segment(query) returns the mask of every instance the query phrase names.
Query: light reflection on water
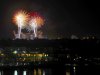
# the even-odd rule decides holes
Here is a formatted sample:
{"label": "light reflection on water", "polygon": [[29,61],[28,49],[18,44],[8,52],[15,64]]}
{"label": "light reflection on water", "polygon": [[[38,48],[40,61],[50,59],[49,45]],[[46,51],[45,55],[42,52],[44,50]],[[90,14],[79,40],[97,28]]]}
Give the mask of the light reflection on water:
{"label": "light reflection on water", "polygon": [[3,71],[1,69],[0,71],[0,75],[3,75]]}
{"label": "light reflection on water", "polygon": [[26,72],[28,71],[23,71],[23,75],[27,75]]}
{"label": "light reflection on water", "polygon": [[[62,68],[58,69],[53,68],[55,69],[51,68],[53,69],[49,68],[38,68],[34,69],[17,69],[13,70],[15,69],[5,70],[0,70],[0,75],[71,75],[70,72],[70,70],[68,70],[62,71]],[[66,72],[64,73],[61,72]]]}
{"label": "light reflection on water", "polygon": [[67,66],[65,67],[61,67],[47,68],[35,68],[31,69],[23,68],[18,69],[20,68],[14,69],[15,68],[11,69],[12,68],[8,69],[2,69],[1,67],[0,71],[0,75],[100,75],[100,67],[94,66],[85,66],[87,67],[81,66],[69,66],[71,67]]}
{"label": "light reflection on water", "polygon": [[18,73],[16,69],[14,72],[14,75],[18,75]]}
{"label": "light reflection on water", "polygon": [[0,75],[1,75],[1,71],[0,70]]}
{"label": "light reflection on water", "polygon": [[[51,72],[50,70],[52,69],[45,69],[37,68],[39,69],[29,70],[18,70],[20,69],[16,70],[7,70],[9,71],[5,70],[3,70],[1,71],[0,69],[0,75],[51,75],[52,70]],[[4,73],[3,74],[3,72],[4,72]],[[10,73],[9,74],[9,72],[10,72]]]}
{"label": "light reflection on water", "polygon": [[71,73],[66,71],[66,75],[71,75],[69,74]]}
{"label": "light reflection on water", "polygon": [[2,70],[2,72],[0,69],[0,75],[53,75],[51,74],[55,75],[52,73],[52,69],[48,69],[36,68],[38,69],[28,70],[19,70],[21,69],[13,70],[8,70],[8,71],[6,70]]}
{"label": "light reflection on water", "polygon": [[43,69],[43,75],[45,75],[45,71]]}
{"label": "light reflection on water", "polygon": [[35,68],[33,73],[35,74],[33,75],[36,75],[36,70]]}

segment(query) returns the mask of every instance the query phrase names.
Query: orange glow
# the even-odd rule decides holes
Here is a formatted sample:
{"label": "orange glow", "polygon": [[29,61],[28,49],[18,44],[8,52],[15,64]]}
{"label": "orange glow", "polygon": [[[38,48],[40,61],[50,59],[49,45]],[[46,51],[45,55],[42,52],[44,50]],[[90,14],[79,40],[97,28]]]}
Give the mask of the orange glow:
{"label": "orange glow", "polygon": [[19,25],[23,25],[21,27],[25,26],[26,25],[29,18],[29,14],[28,16],[27,12],[20,10],[22,11],[17,12],[14,16],[13,21],[17,26],[20,22],[21,24]]}
{"label": "orange glow", "polygon": [[34,17],[35,20],[38,26],[42,26],[44,23],[44,22],[43,18],[39,17]]}

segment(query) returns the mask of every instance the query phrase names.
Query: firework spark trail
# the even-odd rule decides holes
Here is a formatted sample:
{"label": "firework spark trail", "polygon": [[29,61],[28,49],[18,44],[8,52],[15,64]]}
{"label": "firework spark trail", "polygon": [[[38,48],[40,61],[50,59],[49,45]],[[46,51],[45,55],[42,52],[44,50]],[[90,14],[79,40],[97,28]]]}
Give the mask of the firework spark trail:
{"label": "firework spark trail", "polygon": [[14,24],[15,22],[18,27],[18,36],[17,36],[20,40],[21,36],[21,30],[25,28],[30,32],[31,30],[34,34],[34,38],[35,37],[39,36],[37,34],[38,28],[40,28],[44,23],[44,19],[38,14],[33,12],[29,15],[28,13],[27,15],[27,12],[20,10],[22,11],[17,12],[14,17],[13,20]]}
{"label": "firework spark trail", "polygon": [[21,31],[23,24],[23,15],[19,15],[17,16],[18,28],[18,38],[20,38]]}
{"label": "firework spark trail", "polygon": [[26,26],[26,24],[28,20],[29,15],[24,11],[20,10],[22,11],[20,11],[16,14],[15,15],[13,19],[13,21],[17,24],[18,28],[18,37],[20,40],[21,35],[20,37],[21,33],[21,29],[25,28]]}
{"label": "firework spark trail", "polygon": [[32,29],[30,30],[34,32],[34,36],[37,37],[37,29],[38,27],[36,22],[34,18],[33,18],[29,21],[30,29],[28,30]]}
{"label": "firework spark trail", "polygon": [[36,38],[37,36],[37,29],[38,27],[36,21],[34,19],[34,34]]}
{"label": "firework spark trail", "polygon": [[31,13],[30,18],[28,31],[33,31],[34,32],[34,36],[37,37],[37,32],[38,28],[40,28],[44,23],[44,19],[37,14]]}

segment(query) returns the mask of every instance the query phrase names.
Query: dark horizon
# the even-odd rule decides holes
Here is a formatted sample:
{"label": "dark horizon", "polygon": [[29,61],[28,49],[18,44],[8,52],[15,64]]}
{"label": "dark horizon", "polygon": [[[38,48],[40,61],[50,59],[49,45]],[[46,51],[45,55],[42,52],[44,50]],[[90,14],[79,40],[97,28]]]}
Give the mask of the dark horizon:
{"label": "dark horizon", "polygon": [[71,35],[75,35],[79,37],[91,35],[96,36],[98,38],[100,38],[100,34],[99,17],[99,2],[97,1],[81,1],[75,0],[69,1],[69,0],[65,2],[66,1],[60,0],[61,1],[53,0],[47,0],[49,1],[43,0],[11,0],[8,1],[4,0],[0,0],[0,10],[1,8],[0,17],[0,38],[12,38],[13,30],[17,30],[16,24],[15,26],[13,22],[12,24],[12,19],[15,11],[20,9],[25,10],[30,12],[31,11],[35,11],[40,13],[45,19],[45,25],[39,30],[42,30],[45,36],[51,37],[65,37],[69,38]]}

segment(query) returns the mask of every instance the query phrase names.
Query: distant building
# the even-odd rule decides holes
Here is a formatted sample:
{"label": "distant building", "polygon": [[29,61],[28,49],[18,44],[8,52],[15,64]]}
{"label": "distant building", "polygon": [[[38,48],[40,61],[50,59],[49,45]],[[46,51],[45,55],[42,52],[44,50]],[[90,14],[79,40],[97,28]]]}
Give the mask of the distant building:
{"label": "distant building", "polygon": [[91,35],[82,37],[83,41],[85,39],[97,39],[96,36],[89,36]]}
{"label": "distant building", "polygon": [[71,39],[80,39],[75,35],[71,35]]}

